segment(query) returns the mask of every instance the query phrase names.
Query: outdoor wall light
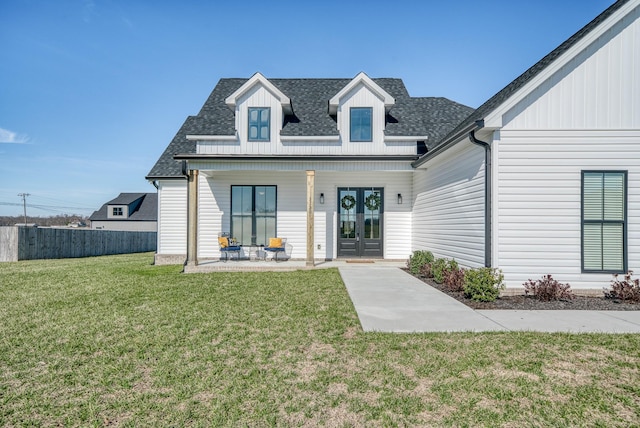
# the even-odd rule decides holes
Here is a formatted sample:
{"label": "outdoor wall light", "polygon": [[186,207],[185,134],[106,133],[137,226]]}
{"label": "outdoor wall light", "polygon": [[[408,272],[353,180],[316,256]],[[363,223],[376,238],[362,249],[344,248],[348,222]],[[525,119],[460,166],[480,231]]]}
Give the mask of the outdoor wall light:
{"label": "outdoor wall light", "polygon": [[398,193],[397,196],[397,202],[398,204],[402,204],[403,202],[402,194],[400,193]]}
{"label": "outdoor wall light", "polygon": [[319,200],[320,204],[324,204],[325,200],[324,197],[324,193],[321,193],[320,196]]}

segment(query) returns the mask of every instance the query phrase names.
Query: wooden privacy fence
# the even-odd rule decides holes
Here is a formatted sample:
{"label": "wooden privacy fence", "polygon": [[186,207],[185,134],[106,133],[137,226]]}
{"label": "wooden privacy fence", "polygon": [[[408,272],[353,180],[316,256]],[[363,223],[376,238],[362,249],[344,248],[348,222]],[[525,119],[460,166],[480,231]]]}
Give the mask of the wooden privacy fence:
{"label": "wooden privacy fence", "polygon": [[5,226],[1,226],[0,231],[0,262],[37,259],[72,258],[154,251],[156,250],[157,232],[118,231],[100,230],[69,229]]}

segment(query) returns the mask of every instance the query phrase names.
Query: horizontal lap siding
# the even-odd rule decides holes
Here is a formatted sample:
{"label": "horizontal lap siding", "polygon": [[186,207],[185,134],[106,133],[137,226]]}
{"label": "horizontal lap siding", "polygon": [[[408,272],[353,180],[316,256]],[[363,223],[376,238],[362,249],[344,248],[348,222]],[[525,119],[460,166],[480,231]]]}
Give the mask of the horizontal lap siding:
{"label": "horizontal lap siding", "polygon": [[212,180],[204,174],[199,174],[198,193],[198,258],[211,258],[220,256],[218,242],[218,233],[222,231],[226,232],[230,232],[230,222],[227,217],[225,225],[223,221],[223,212],[219,207],[228,207],[224,212],[228,212],[228,208],[230,205],[230,187],[225,183],[218,180]]}
{"label": "horizontal lap siding", "polygon": [[628,176],[628,265],[631,270],[640,270],[640,10],[636,7],[633,11],[543,82],[503,117],[503,127],[494,143],[494,151],[496,198],[494,206],[498,227],[494,234],[494,260],[503,269],[508,287],[518,287],[529,278],[536,279],[547,273],[575,288],[600,289],[610,284],[611,274],[582,274],[581,266],[581,170],[628,170]]}
{"label": "horizontal lap siding", "polygon": [[431,250],[436,256],[455,259],[464,266],[473,267],[484,266],[484,149],[465,141],[431,160],[424,169],[415,170],[414,179],[414,194],[412,228],[412,250]]}
{"label": "horizontal lap siding", "polygon": [[[285,237],[292,248],[292,258],[306,258],[306,175],[304,171],[292,172],[227,171],[223,172],[209,172],[207,177],[201,178],[200,187],[198,250],[200,258],[219,257],[217,242],[217,233],[221,230],[230,231],[230,185],[253,185],[260,184],[277,186],[277,232],[280,237]],[[355,173],[328,171],[316,171],[315,186],[314,257],[320,259],[332,259],[336,257],[337,209],[337,187],[383,187],[385,193],[384,240],[384,257],[390,259],[406,259],[410,253],[411,233],[411,172],[361,172]],[[401,206],[397,204],[397,193],[403,194],[404,202]],[[324,193],[325,203],[320,205],[319,198],[320,193]]]}
{"label": "horizontal lap siding", "polygon": [[496,203],[498,224],[496,248],[497,256],[495,262],[504,271],[507,287],[521,287],[526,280],[539,278],[543,275],[550,274],[561,282],[569,282],[573,288],[588,288],[599,289],[609,285],[611,274],[581,274],[581,171],[589,169],[602,170],[628,170],[628,259],[630,269],[638,270],[640,266],[640,138],[640,132],[612,131],[605,137],[600,132],[576,131],[571,133],[554,131],[538,132],[538,138],[528,137],[521,131],[503,131],[497,144],[498,157]]}
{"label": "horizontal lap siding", "polygon": [[217,173],[209,173],[206,177],[202,173],[199,188],[198,239],[198,255],[203,258],[220,257],[219,249],[217,241],[217,236],[220,231],[229,232],[231,228],[230,207],[231,202],[230,195],[232,185],[277,185],[277,233],[279,237],[284,237],[292,247],[291,258],[306,258],[306,172],[273,172],[269,173],[256,171],[229,171]]}
{"label": "horizontal lap siding", "polygon": [[[411,218],[412,172],[381,172],[369,171],[356,173],[340,172],[316,172],[316,193],[324,192],[325,196],[325,205],[319,205],[316,201],[316,223],[315,238],[317,243],[324,242],[321,253],[316,248],[316,257],[329,258],[335,258],[337,253],[337,191],[337,187],[383,187],[384,197],[383,251],[385,259],[404,259],[409,256],[411,245]],[[403,194],[403,204],[397,204],[397,193]]]}
{"label": "horizontal lap siding", "polygon": [[187,184],[186,180],[158,180],[158,187],[159,208],[158,217],[158,244],[157,253],[167,255],[177,255],[186,254],[187,218]]}

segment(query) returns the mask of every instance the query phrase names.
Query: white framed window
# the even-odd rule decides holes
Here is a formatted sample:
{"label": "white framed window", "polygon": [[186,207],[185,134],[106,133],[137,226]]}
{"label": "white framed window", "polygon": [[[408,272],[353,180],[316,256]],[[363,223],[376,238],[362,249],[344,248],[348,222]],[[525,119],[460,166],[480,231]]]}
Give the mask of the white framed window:
{"label": "white framed window", "polygon": [[598,273],[622,273],[627,271],[627,207],[627,171],[582,171],[582,271]]}
{"label": "white framed window", "polygon": [[113,207],[112,210],[112,216],[123,216],[123,208],[121,207]]}

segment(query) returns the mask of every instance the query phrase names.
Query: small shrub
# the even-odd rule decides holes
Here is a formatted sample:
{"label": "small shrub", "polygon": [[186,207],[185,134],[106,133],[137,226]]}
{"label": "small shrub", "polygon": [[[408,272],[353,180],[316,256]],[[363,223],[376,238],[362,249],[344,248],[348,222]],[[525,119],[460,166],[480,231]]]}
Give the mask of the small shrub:
{"label": "small shrub", "polygon": [[470,269],[465,271],[464,276],[464,291],[465,295],[473,300],[487,302],[496,300],[499,295],[500,290],[504,288],[503,281],[504,277],[500,269],[485,267],[484,268]]}
{"label": "small shrub", "polygon": [[437,258],[431,265],[431,269],[434,281],[439,284],[442,284],[444,281],[444,275],[446,268],[447,270],[448,262],[445,258]]}
{"label": "small shrub", "polygon": [[618,274],[613,274],[613,278],[611,282],[611,290],[604,289],[605,298],[616,299],[624,301],[640,302],[640,279],[632,279],[633,272],[630,271],[624,275],[624,279],[620,280]]}
{"label": "small shrub", "polygon": [[425,264],[434,262],[434,255],[429,251],[425,251],[419,250],[413,252],[408,261],[407,266],[412,274],[416,275],[420,273],[420,270]]}
{"label": "small shrub", "polygon": [[544,275],[541,279],[534,281],[530,279],[523,284],[526,296],[530,294],[537,299],[541,301],[546,301],[566,299],[573,299],[575,296],[570,289],[569,283],[563,284],[552,278],[552,275]]}
{"label": "small shrub", "polygon": [[463,291],[464,287],[464,282],[465,268],[459,268],[456,262],[454,260],[453,263],[454,264],[450,263],[448,268],[445,272],[444,277],[444,283],[451,291],[458,292]]}

